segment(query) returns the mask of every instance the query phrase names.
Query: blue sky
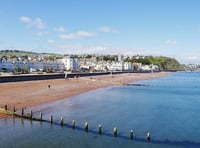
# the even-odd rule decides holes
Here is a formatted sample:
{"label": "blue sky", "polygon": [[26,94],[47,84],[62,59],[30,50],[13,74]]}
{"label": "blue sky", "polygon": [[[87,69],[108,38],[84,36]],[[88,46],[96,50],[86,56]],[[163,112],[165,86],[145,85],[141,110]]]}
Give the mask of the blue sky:
{"label": "blue sky", "polygon": [[200,63],[200,0],[0,0],[0,50],[7,49],[19,49],[28,51],[45,52],[68,54],[84,54],[88,53],[107,54],[116,54],[120,53],[126,55],[141,55],[168,56],[176,58],[180,63]]}

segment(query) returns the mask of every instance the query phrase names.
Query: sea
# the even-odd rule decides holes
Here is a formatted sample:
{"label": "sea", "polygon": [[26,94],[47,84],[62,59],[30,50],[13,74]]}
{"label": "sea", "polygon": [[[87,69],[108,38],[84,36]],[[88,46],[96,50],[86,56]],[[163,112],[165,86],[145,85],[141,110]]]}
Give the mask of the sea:
{"label": "sea", "polygon": [[[128,85],[114,86],[99,89],[66,99],[29,108],[25,110],[26,113],[32,110],[34,118],[40,118],[40,113],[43,112],[43,122],[13,117],[4,119],[0,119],[0,148],[67,148],[142,148],[200,148],[200,72],[175,72],[167,76],[153,79],[134,82]],[[53,117],[53,123],[49,123],[51,114]],[[72,128],[72,120],[75,120],[75,128]],[[102,125],[102,131],[99,135],[99,125]],[[117,128],[117,135],[114,137],[114,128]],[[88,122],[88,130],[85,130],[85,123]],[[150,133],[150,140],[147,139],[147,133]],[[131,130],[133,130],[133,139],[130,135]],[[61,117],[63,120],[63,125],[61,125]]]}

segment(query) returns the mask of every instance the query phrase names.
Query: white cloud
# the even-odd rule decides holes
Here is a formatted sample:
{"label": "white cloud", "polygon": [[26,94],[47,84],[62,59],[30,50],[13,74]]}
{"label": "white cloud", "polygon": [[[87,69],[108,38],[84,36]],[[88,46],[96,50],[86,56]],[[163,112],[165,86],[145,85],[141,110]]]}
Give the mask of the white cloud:
{"label": "white cloud", "polygon": [[130,55],[128,54],[133,55],[139,55],[150,56],[148,55],[159,56],[163,54],[159,51],[154,49],[149,49],[137,48],[133,48],[135,49],[128,50],[126,50],[131,52],[126,55]]}
{"label": "white cloud", "polygon": [[66,34],[61,34],[59,37],[63,39],[79,39],[85,37],[92,37],[96,35],[96,33],[94,32],[80,31],[78,31],[78,32]]}
{"label": "white cloud", "polygon": [[34,19],[32,19],[26,16],[23,16],[19,18],[19,20],[26,24],[27,24],[28,27],[34,27],[38,29],[45,29],[46,26],[42,19],[38,17]]}
{"label": "white cloud", "polygon": [[60,32],[66,32],[66,29],[64,27],[60,26],[61,27],[55,28],[55,31]]}
{"label": "white cloud", "polygon": [[179,56],[175,57],[182,63],[187,64],[199,64],[200,62],[200,55],[196,54],[190,54],[192,55],[183,56]]}
{"label": "white cloud", "polygon": [[164,44],[171,45],[176,45],[178,43],[174,40],[168,40],[164,42],[166,43]]}
{"label": "white cloud", "polygon": [[99,27],[98,30],[98,31],[106,33],[111,33],[115,34],[119,33],[119,31],[115,29],[108,26],[101,26],[103,27]]}
{"label": "white cloud", "polygon": [[145,55],[150,55],[159,56],[162,54],[159,51],[155,50],[136,49],[125,48],[121,48],[113,47],[113,46],[109,44],[94,45],[90,45],[72,44],[64,44],[60,45],[57,45],[54,47],[60,50],[64,51],[64,53],[73,54],[86,54],[84,53],[91,54],[114,54],[123,53],[125,55]]}
{"label": "white cloud", "polygon": [[55,40],[49,39],[46,41],[49,43],[55,43]]}
{"label": "white cloud", "polygon": [[97,54],[110,54],[108,53],[112,50],[108,50],[111,48],[104,46],[100,46],[96,45],[98,46],[92,45],[88,45],[74,44],[70,45],[68,44],[65,44],[61,45],[57,45],[56,48],[57,48],[64,51],[64,53],[73,54],[86,54],[84,53],[92,54],[96,53]]}
{"label": "white cloud", "polygon": [[29,17],[23,16],[19,18],[20,20],[21,21],[25,23],[32,23],[32,21]]}
{"label": "white cloud", "polygon": [[200,56],[187,56],[184,58],[188,60],[188,61],[192,60],[193,61],[200,61]]}
{"label": "white cloud", "polygon": [[45,27],[45,23],[40,19],[42,18],[37,17],[34,21],[33,19],[33,24],[34,24],[36,28],[40,29],[44,29]]}
{"label": "white cloud", "polygon": [[48,34],[48,32],[44,31],[38,31],[36,34],[36,35],[41,36]]}
{"label": "white cloud", "polygon": [[102,32],[110,32],[111,29],[109,27],[105,26],[101,27],[98,29],[98,30]]}

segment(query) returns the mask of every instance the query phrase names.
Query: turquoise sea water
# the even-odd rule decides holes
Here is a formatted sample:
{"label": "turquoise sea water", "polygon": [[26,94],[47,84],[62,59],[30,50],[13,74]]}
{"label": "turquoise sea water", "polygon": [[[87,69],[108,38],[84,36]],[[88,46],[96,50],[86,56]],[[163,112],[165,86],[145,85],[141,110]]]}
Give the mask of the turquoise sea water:
{"label": "turquoise sea water", "polygon": [[[39,122],[16,118],[0,119],[0,147],[17,147],[21,148],[32,147],[47,147],[98,148],[104,148],[139,147],[166,148],[170,147],[174,148],[191,147],[200,147],[200,72],[181,72],[177,73],[174,73],[166,77],[142,81],[138,81],[137,84],[143,84],[140,86],[131,85],[127,86],[116,86],[100,89],[79,95],[73,98],[38,106],[27,110],[27,112],[31,110],[35,111],[34,116],[39,118],[41,111],[44,115],[43,117],[47,122]],[[113,137],[113,127],[117,127],[118,131],[118,137]],[[84,126],[85,122],[89,122],[89,131],[85,133]],[[151,132],[151,140],[149,143],[146,139],[147,132]],[[102,124],[102,135],[98,135],[98,125]],[[72,120],[76,120],[76,128],[72,130],[71,125]],[[52,113],[54,120],[52,126],[48,121]],[[60,117],[62,116],[64,120],[64,126],[60,127]],[[131,128],[134,132],[133,140],[130,140],[130,133]]]}

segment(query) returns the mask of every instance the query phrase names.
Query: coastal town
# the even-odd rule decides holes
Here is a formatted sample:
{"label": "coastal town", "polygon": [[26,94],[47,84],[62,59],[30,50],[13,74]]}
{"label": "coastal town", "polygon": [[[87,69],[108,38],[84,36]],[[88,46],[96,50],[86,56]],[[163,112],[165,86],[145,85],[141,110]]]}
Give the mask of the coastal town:
{"label": "coastal town", "polygon": [[200,108],[200,45],[199,41],[200,35],[200,0],[115,0],[61,0],[57,1],[49,0],[0,0],[1,33],[0,38],[0,148],[106,148],[200,148],[200,120],[199,116]]}
{"label": "coastal town", "polygon": [[[6,51],[13,54],[8,55],[2,54],[0,56],[0,71],[3,76],[4,73],[17,74],[23,74],[36,73],[51,72],[51,73],[55,72],[57,73],[66,71],[69,72],[98,72],[119,71],[140,72],[157,72],[163,70],[178,70],[178,66],[167,69],[161,62],[156,64],[157,63],[150,62],[148,58],[144,56],[126,56],[122,54],[112,55],[74,55],[58,55],[31,53],[33,54],[23,54],[19,51]],[[5,51],[1,53],[6,53]]]}

